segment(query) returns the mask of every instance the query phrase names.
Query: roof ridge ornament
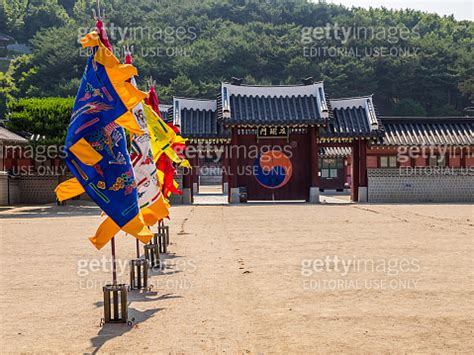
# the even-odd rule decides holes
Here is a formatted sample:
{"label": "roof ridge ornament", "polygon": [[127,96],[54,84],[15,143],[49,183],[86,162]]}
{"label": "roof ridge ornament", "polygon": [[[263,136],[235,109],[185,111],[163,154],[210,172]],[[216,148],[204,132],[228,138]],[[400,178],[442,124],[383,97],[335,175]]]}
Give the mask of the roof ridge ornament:
{"label": "roof ridge ornament", "polygon": [[174,99],[173,106],[173,115],[174,113],[173,121],[173,125],[177,126],[175,127],[180,127],[181,125],[180,110],[179,101],[176,99]]}
{"label": "roof ridge ornament", "polygon": [[303,84],[304,85],[311,85],[315,83],[313,82],[315,82],[313,77],[311,76],[309,76],[309,77],[301,79],[301,81]]}
{"label": "roof ridge ornament", "polygon": [[223,103],[223,117],[224,119],[228,119],[231,117],[230,110],[228,92],[227,87],[224,86],[223,89],[223,93],[222,97]]}
{"label": "roof ridge ornament", "polygon": [[366,104],[369,121],[372,129],[377,130],[379,129],[379,124],[375,114],[375,112],[372,101],[372,99],[371,97],[366,99]]}
{"label": "roof ridge ornament", "polygon": [[323,87],[319,87],[318,89],[318,93],[320,101],[321,118],[328,119],[329,117],[328,105],[327,104],[325,95]]}
{"label": "roof ridge ornament", "polygon": [[242,84],[243,80],[243,78],[231,77],[231,84],[233,85],[240,86]]}

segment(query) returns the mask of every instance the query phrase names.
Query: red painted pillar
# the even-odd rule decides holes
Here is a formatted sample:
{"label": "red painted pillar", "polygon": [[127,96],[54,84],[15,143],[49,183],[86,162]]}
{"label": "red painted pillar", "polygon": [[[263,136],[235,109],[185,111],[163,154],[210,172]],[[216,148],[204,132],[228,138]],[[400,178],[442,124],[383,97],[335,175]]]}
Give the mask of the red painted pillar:
{"label": "red painted pillar", "polygon": [[238,138],[237,127],[232,127],[231,130],[232,130],[231,143],[229,147],[228,155],[229,165],[228,186],[228,198],[229,202],[237,203],[235,194],[236,192],[234,189],[234,199],[232,199],[233,193],[233,189],[238,188],[238,182],[237,169],[238,161],[237,163],[238,155]]}
{"label": "red painted pillar", "polygon": [[360,138],[359,143],[359,161],[360,165],[359,172],[359,182],[360,190],[358,194],[358,200],[361,202],[367,202],[368,198],[368,188],[367,165],[367,141]]}
{"label": "red painted pillar", "polygon": [[195,158],[194,156],[191,163],[192,167],[191,182],[192,193],[198,193],[198,187],[197,188],[195,192],[194,190],[194,184],[196,184],[198,185],[199,177],[199,154],[196,154]]}
{"label": "red painted pillar", "polygon": [[183,171],[182,181],[183,201],[184,204],[192,203],[193,199],[192,194],[192,174],[193,172],[192,167],[193,169],[192,159],[189,155],[187,151],[186,154],[188,160],[189,160],[191,167],[191,169],[185,168],[181,171]]}
{"label": "red painted pillar", "polygon": [[192,170],[190,169],[184,168],[183,171],[182,184],[183,184],[182,188],[184,193],[184,189],[191,189],[192,181],[191,183],[191,178]]}
{"label": "red painted pillar", "polygon": [[462,168],[466,168],[467,166],[466,156],[468,152],[468,150],[466,149],[461,149],[461,159],[460,164]]}
{"label": "red painted pillar", "polygon": [[311,157],[310,155],[311,173],[311,187],[319,187],[319,151],[317,141],[317,127],[310,127],[310,151]]}
{"label": "red painted pillar", "polygon": [[367,148],[366,141],[361,139],[360,141],[359,139],[359,150],[360,160],[359,179],[359,183],[361,187],[367,187]]}
{"label": "red painted pillar", "polygon": [[358,200],[358,190],[360,185],[359,181],[360,175],[360,165],[359,140],[354,140],[352,146],[352,176],[351,197],[352,201],[357,202]]}
{"label": "red painted pillar", "polygon": [[222,190],[224,193],[224,185],[227,181],[228,160],[227,157],[227,145],[223,145],[222,147],[223,151],[221,158],[222,184]]}
{"label": "red painted pillar", "polygon": [[6,149],[5,145],[2,144],[1,147],[2,149],[0,158],[2,162],[2,166],[1,170],[4,171],[5,171],[5,159],[7,158],[6,155]]}
{"label": "red painted pillar", "polygon": [[319,170],[319,149],[317,141],[318,136],[317,127],[315,126],[309,127],[310,151],[310,175],[311,173],[310,182],[309,196],[308,201],[311,203],[319,203],[319,189],[320,185]]}

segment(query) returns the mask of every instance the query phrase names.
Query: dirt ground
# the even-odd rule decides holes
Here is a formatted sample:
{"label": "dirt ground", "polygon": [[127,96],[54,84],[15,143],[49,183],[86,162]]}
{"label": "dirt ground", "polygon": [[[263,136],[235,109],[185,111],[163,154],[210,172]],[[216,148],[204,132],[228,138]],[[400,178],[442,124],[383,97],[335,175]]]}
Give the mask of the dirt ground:
{"label": "dirt ground", "polygon": [[[152,273],[153,291],[148,293],[130,292],[129,316],[136,319],[134,325],[98,325],[102,316],[102,285],[110,280],[110,246],[96,252],[87,239],[102,220],[94,206],[27,207],[0,210],[1,262],[0,315],[1,352],[59,352],[200,353],[283,353],[372,352],[470,353],[474,352],[474,280],[473,263],[474,209],[472,205],[378,205],[330,204],[312,205],[302,204],[250,204],[238,206],[208,205],[172,207],[170,254],[163,257],[163,269]],[[117,240],[119,278],[128,283],[127,261],[135,256],[135,240],[120,233]]]}

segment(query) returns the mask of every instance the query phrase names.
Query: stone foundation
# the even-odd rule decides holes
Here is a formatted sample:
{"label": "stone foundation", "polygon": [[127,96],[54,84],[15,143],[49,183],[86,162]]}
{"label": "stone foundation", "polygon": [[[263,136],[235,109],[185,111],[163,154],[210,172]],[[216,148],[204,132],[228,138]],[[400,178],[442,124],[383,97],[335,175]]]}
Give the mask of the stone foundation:
{"label": "stone foundation", "polygon": [[8,178],[8,174],[5,172],[0,172],[0,204],[1,206],[8,205],[9,203],[9,188],[8,183],[9,185]]}
{"label": "stone foundation", "polygon": [[308,202],[314,204],[320,203],[320,198],[319,187],[310,187],[309,193],[309,197]]}
{"label": "stone foundation", "polygon": [[229,203],[232,204],[239,204],[240,202],[240,189],[238,188],[231,188],[230,191],[230,196]]}

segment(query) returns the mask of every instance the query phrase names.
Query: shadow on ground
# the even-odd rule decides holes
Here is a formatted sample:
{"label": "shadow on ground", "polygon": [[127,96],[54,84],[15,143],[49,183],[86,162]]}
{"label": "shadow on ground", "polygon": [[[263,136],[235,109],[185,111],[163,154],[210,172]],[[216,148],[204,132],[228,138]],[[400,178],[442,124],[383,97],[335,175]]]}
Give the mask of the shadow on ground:
{"label": "shadow on ground", "polygon": [[[130,325],[122,323],[112,324],[105,324],[99,331],[97,335],[90,339],[91,345],[94,349],[92,354],[98,353],[105,343],[130,331],[139,327],[139,325],[152,317],[165,308],[158,308],[142,311],[130,306],[131,303],[146,302],[154,302],[174,298],[181,298],[182,296],[173,295],[169,293],[158,296],[158,292],[152,292],[132,291],[128,293],[128,318],[134,323]],[[103,307],[103,302],[95,302],[94,306],[99,307]]]}
{"label": "shadow on ground", "polygon": [[74,205],[58,206],[55,204],[47,204],[49,205],[35,206],[21,206],[9,208],[7,211],[0,210],[0,219],[9,219],[26,218],[30,219],[35,218],[58,218],[80,216],[96,216],[100,215],[100,208],[94,204],[88,205]]}

